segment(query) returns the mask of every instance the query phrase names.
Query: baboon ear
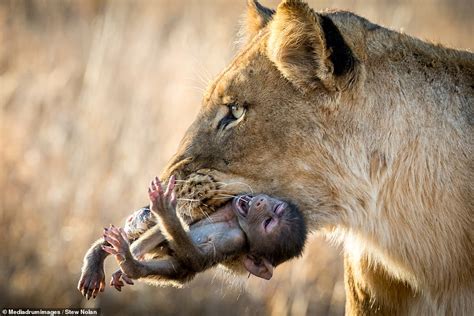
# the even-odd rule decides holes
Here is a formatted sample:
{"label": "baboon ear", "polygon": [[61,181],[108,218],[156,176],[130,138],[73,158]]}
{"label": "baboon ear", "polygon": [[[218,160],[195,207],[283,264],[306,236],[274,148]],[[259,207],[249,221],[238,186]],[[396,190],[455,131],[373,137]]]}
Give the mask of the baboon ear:
{"label": "baboon ear", "polygon": [[268,39],[267,54],[285,77],[303,91],[323,85],[327,90],[334,91],[338,89],[338,78],[346,74],[352,68],[353,60],[352,54],[339,31],[330,18],[316,13],[305,3],[299,0],[285,0],[279,5],[270,26],[270,34]]}
{"label": "baboon ear", "polygon": [[274,266],[266,259],[264,258],[256,258],[252,256],[246,255],[243,260],[243,263],[248,272],[256,276],[264,279],[269,280],[272,278]]}
{"label": "baboon ear", "polygon": [[256,0],[247,0],[247,11],[245,25],[247,38],[251,38],[257,33],[264,27],[266,26],[268,22],[272,19],[272,15],[276,12],[274,10],[267,8],[263,6]]}

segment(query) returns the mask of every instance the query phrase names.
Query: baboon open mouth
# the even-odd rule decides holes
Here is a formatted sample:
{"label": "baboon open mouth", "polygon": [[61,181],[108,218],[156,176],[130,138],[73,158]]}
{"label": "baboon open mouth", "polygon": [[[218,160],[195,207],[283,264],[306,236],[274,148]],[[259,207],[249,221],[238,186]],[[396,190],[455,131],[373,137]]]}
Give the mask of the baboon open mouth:
{"label": "baboon open mouth", "polygon": [[232,203],[234,208],[241,216],[246,217],[251,206],[252,201],[253,197],[252,195],[247,194],[245,195],[241,195],[237,197],[235,197]]}

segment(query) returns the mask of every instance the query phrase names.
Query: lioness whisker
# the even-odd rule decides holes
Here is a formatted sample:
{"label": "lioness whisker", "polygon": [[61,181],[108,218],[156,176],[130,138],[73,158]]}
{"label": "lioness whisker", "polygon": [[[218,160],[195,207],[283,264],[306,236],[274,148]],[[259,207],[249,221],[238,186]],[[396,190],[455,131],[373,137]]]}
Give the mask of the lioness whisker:
{"label": "lioness whisker", "polygon": [[215,200],[228,200],[234,197],[228,196],[226,197],[216,197],[212,199]]}
{"label": "lioness whisker", "polygon": [[241,199],[247,203],[251,201],[251,198],[247,196],[243,195],[240,196],[236,195],[218,194],[221,195],[216,198],[213,199],[221,199],[234,198],[239,197],[239,201]]}
{"label": "lioness whisker", "polygon": [[205,217],[209,219],[211,218],[208,213],[205,212],[202,208],[203,207],[200,207],[198,208]]}
{"label": "lioness whisker", "polygon": [[237,197],[238,195],[227,194],[225,193],[221,193],[217,195],[220,197],[230,197],[234,198],[232,197]]}
{"label": "lioness whisker", "polygon": [[209,192],[228,192],[221,189],[216,189],[214,190],[209,190]]}
{"label": "lioness whisker", "polygon": [[188,218],[192,218],[192,209],[190,203],[186,209],[187,211],[187,215],[190,217]]}
{"label": "lioness whisker", "polygon": [[196,199],[179,198],[177,198],[177,199],[178,201],[182,201],[193,202],[200,202],[200,200]]}
{"label": "lioness whisker", "polygon": [[218,182],[219,185],[220,183],[222,187],[224,187],[230,185],[237,184],[241,184],[245,186],[249,189],[252,194],[254,193],[254,191],[251,186],[243,182],[238,182],[238,181],[236,182],[232,182],[228,183]]}
{"label": "lioness whisker", "polygon": [[201,93],[205,91],[205,88],[199,87],[200,86],[189,85],[185,85],[184,87],[189,89],[193,89],[199,91],[197,92],[201,92]]}

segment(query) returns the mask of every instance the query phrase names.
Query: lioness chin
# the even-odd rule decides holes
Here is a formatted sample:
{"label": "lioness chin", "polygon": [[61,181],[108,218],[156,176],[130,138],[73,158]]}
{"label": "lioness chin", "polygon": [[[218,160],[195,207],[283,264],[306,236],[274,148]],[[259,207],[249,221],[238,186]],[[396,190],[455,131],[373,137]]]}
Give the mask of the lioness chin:
{"label": "lioness chin", "polygon": [[200,112],[184,137],[178,151],[162,175],[163,179],[174,173],[182,180],[178,195],[189,202],[181,205],[188,222],[214,210],[230,196],[244,192],[261,192],[292,200],[303,211],[310,228],[338,236],[345,247],[347,314],[433,315],[468,314],[474,310],[474,178],[473,147],[474,54],[437,46],[376,25],[352,13],[339,11],[315,12],[301,1],[289,0],[281,3],[275,11],[252,1],[248,3],[247,42],[231,63],[207,89]]}

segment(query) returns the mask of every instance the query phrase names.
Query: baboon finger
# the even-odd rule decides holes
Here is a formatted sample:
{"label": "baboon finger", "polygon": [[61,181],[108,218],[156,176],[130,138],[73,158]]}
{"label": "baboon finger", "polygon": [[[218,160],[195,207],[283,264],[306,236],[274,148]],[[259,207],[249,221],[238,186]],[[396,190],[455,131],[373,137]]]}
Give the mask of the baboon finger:
{"label": "baboon finger", "polygon": [[130,285],[134,285],[134,283],[125,273],[124,275],[123,273],[122,278],[126,283]]}
{"label": "baboon finger", "polygon": [[93,288],[92,290],[92,285],[93,281],[91,280],[87,285],[86,290],[85,297],[89,300],[92,294]]}
{"label": "baboon finger", "polygon": [[100,286],[99,290],[100,292],[104,292],[105,290],[105,280],[103,280],[100,282]]}
{"label": "baboon finger", "polygon": [[177,204],[176,193],[177,192],[173,191],[171,193],[170,199],[170,203],[172,207],[176,207]]}
{"label": "baboon finger", "polygon": [[89,288],[88,292],[86,297],[88,301],[92,296],[92,294],[94,290],[93,288]]}
{"label": "baboon finger", "polygon": [[92,283],[91,287],[90,285],[92,291],[96,289],[98,286],[98,282],[99,282],[98,280],[94,280]]}
{"label": "baboon finger", "polygon": [[117,285],[122,287],[123,285],[124,287],[124,283],[120,280],[120,277],[116,278],[112,280],[113,281],[113,285]]}
{"label": "baboon finger", "polygon": [[106,252],[113,255],[117,255],[118,253],[114,248],[107,246],[102,246],[102,249]]}
{"label": "baboon finger", "polygon": [[116,228],[109,230],[108,232],[104,234],[104,236],[108,236],[117,240],[118,240],[117,237],[119,234],[119,233],[118,229],[114,229]]}
{"label": "baboon finger", "polygon": [[167,190],[166,188],[165,196],[170,196],[174,190],[175,184],[175,177],[176,176],[172,175],[169,180],[168,183]]}
{"label": "baboon finger", "polygon": [[118,232],[118,228],[116,226],[112,225],[111,226],[108,232],[108,233],[113,234],[117,234]]}
{"label": "baboon finger", "polygon": [[113,248],[118,248],[120,245],[120,241],[115,238],[108,235],[106,237],[105,235],[105,240],[111,245],[115,247]]}
{"label": "baboon finger", "polygon": [[121,292],[121,287],[122,287],[118,282],[114,282],[116,283],[111,284],[117,291]]}
{"label": "baboon finger", "polygon": [[81,292],[84,297],[87,297],[88,288],[89,288],[90,279],[88,277],[85,281]]}
{"label": "baboon finger", "polygon": [[94,299],[96,298],[98,293],[99,293],[99,289],[100,283],[96,283],[92,293],[93,300]]}
{"label": "baboon finger", "polygon": [[108,231],[104,232],[103,236],[105,237],[114,238],[116,234],[115,231],[116,230],[110,229]]}
{"label": "baboon finger", "polygon": [[155,182],[157,190],[160,192],[161,195],[163,192],[163,190],[162,185],[158,177],[155,177]]}
{"label": "baboon finger", "polygon": [[81,277],[78,283],[77,289],[80,291],[82,291],[82,290],[84,283],[85,279],[84,281],[84,277],[81,276]]}
{"label": "baboon finger", "polygon": [[123,228],[120,228],[119,230],[120,234],[123,239],[124,242],[126,242],[128,238]]}

